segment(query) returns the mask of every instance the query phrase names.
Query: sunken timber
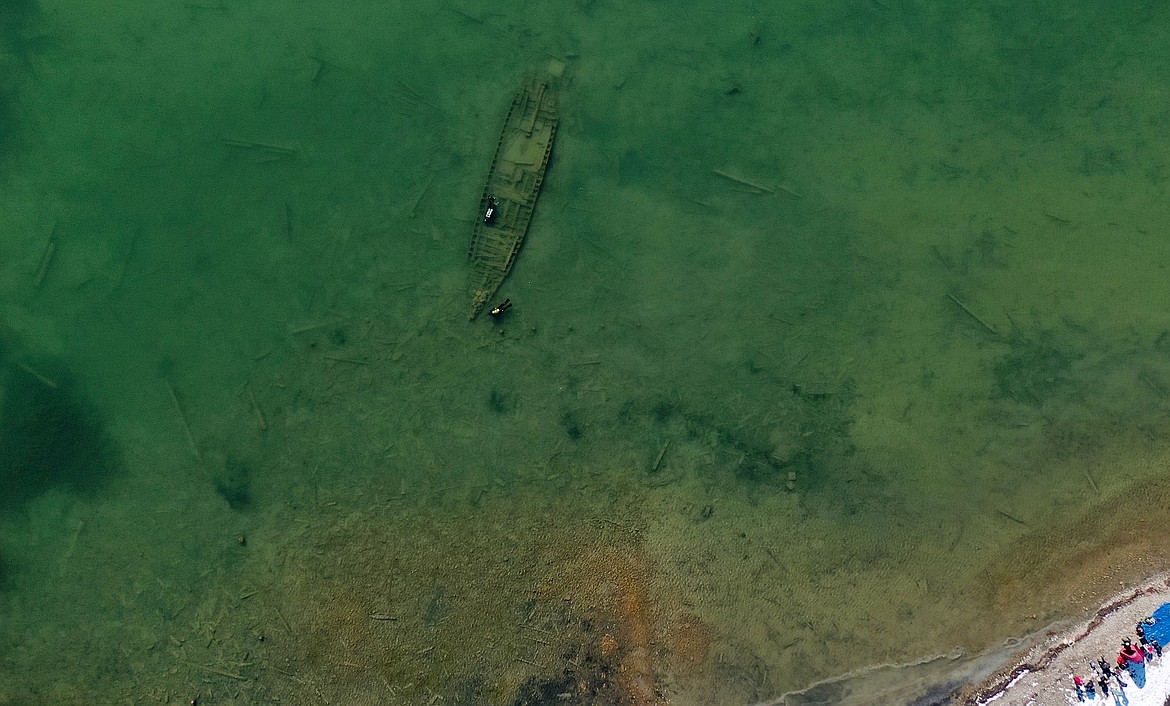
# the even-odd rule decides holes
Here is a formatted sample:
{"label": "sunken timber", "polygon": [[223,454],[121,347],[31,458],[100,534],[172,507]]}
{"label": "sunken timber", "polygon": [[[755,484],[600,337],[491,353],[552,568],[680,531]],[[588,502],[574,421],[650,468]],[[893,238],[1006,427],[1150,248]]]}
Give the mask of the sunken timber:
{"label": "sunken timber", "polygon": [[471,302],[469,318],[475,319],[506,278],[526,235],[549,161],[558,121],[557,86],[565,65],[554,60],[545,76],[530,76],[519,89],[508,112],[482,195],[469,249]]}

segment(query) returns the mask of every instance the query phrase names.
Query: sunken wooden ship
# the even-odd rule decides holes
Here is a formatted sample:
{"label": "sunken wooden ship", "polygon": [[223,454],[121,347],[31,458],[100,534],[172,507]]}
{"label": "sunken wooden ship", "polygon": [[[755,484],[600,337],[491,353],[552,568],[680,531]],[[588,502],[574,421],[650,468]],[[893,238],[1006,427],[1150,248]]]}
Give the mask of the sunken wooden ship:
{"label": "sunken wooden ship", "polygon": [[547,73],[528,77],[515,95],[505,121],[482,194],[469,248],[471,301],[469,319],[475,319],[500,287],[510,270],[527,233],[548,165],[558,122],[557,91],[564,66],[561,62],[552,62]]}

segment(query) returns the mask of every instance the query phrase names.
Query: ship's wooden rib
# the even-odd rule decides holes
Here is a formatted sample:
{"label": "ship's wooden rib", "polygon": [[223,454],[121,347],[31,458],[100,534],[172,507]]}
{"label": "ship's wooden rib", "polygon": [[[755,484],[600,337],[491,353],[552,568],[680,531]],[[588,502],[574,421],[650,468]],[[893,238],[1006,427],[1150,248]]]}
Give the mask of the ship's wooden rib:
{"label": "ship's wooden rib", "polygon": [[[508,112],[481,199],[469,249],[471,302],[469,319],[476,318],[507,276],[526,235],[549,161],[558,121],[557,85],[562,65],[555,61],[547,75],[529,77],[517,93]],[[494,216],[489,222],[484,215],[494,206]]]}

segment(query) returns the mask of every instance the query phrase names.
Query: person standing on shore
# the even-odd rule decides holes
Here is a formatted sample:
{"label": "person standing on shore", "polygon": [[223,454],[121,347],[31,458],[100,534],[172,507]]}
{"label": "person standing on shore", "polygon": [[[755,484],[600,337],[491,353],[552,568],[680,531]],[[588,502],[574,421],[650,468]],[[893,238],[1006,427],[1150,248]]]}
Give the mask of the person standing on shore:
{"label": "person standing on shore", "polygon": [[1075,691],[1078,701],[1085,702],[1085,695],[1082,677],[1075,675],[1071,675],[1074,683]]}
{"label": "person standing on shore", "polygon": [[1113,676],[1113,672],[1110,666],[1107,661],[1099,657],[1097,664],[1101,672],[1104,676],[1108,678]]}
{"label": "person standing on shore", "polygon": [[1135,646],[1128,638],[1123,640],[1123,645],[1118,657],[1130,663],[1139,664],[1144,661],[1144,651]]}

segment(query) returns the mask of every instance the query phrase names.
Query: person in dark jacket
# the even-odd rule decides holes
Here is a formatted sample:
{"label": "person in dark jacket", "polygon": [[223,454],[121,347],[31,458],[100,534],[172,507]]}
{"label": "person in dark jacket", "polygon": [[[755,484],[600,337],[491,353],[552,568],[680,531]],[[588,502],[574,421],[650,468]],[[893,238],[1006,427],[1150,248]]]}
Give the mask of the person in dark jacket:
{"label": "person in dark jacket", "polygon": [[1113,677],[1113,672],[1110,666],[1107,661],[1100,657],[1097,664],[1102,674],[1107,677]]}
{"label": "person in dark jacket", "polygon": [[1138,639],[1140,645],[1144,647],[1148,644],[1148,640],[1145,634],[1144,628],[1141,623],[1138,623],[1135,628],[1135,633]]}

